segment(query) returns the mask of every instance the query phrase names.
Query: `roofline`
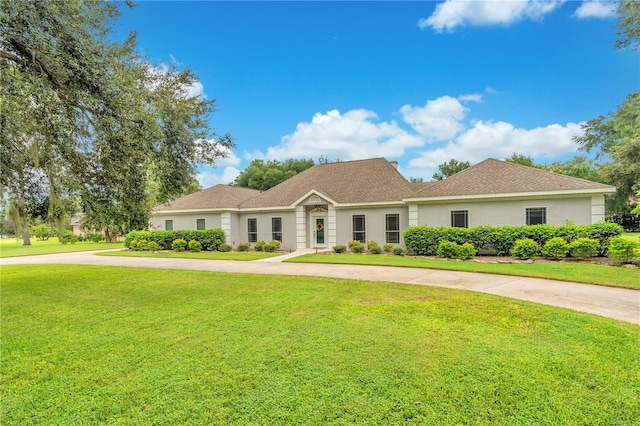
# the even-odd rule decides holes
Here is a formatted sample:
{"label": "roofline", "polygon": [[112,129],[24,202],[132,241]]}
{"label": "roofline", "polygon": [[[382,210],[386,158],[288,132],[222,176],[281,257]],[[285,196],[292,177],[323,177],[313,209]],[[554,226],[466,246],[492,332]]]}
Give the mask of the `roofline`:
{"label": "roofline", "polygon": [[313,189],[309,191],[304,195],[292,203],[289,207],[294,208],[299,204],[306,198],[314,194],[327,200],[331,202],[334,206],[338,205],[338,203],[334,200],[318,191],[314,189]]}
{"label": "roofline", "polygon": [[617,191],[615,187],[611,187],[609,188],[588,189],[572,190],[540,191],[534,192],[505,193],[485,194],[473,194],[450,196],[424,197],[414,198],[407,197],[401,200],[408,203],[410,202],[431,201],[443,201],[466,200],[477,199],[502,198],[526,198],[546,196],[586,195],[595,194],[613,193]]}
{"label": "roofline", "polygon": [[152,216],[157,215],[182,214],[205,213],[214,213],[229,212],[240,211],[240,208],[203,208],[199,209],[187,209],[165,210],[160,210],[152,211],[151,214]]}

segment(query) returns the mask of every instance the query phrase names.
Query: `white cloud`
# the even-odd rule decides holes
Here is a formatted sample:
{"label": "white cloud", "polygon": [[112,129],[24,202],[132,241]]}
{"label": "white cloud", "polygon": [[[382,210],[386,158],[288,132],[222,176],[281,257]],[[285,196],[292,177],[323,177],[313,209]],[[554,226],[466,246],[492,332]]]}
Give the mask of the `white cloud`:
{"label": "white cloud", "polygon": [[610,1],[588,0],[583,2],[572,15],[578,19],[598,18],[602,19],[612,17],[616,15],[616,5]]}
{"label": "white cloud", "polygon": [[467,130],[441,148],[429,151],[421,152],[419,157],[410,160],[409,167],[415,170],[426,169],[428,175],[436,170],[438,165],[453,158],[459,161],[468,161],[473,164],[490,157],[501,159],[509,157],[515,152],[537,158],[544,157],[551,158],[576,151],[576,144],[572,141],[573,136],[581,135],[582,131],[579,123],[556,124],[530,129],[518,128],[511,124],[502,121],[492,122],[477,121]]}
{"label": "white cloud", "polygon": [[482,94],[468,94],[455,98],[448,96],[443,96],[434,100],[428,100],[424,107],[416,107],[406,104],[400,110],[404,120],[408,124],[421,135],[428,139],[435,140],[444,140],[452,138],[465,128],[462,121],[470,110],[460,102],[482,102]]}
{"label": "white cloud", "polygon": [[234,181],[236,177],[240,174],[240,170],[234,167],[228,166],[220,173],[216,173],[212,170],[207,169],[202,171],[196,175],[196,178],[200,184],[203,188],[207,188],[213,186],[217,184],[228,184]]}
{"label": "white cloud", "polygon": [[251,154],[255,158],[261,158],[281,160],[289,158],[316,158],[322,156],[333,159],[349,160],[376,157],[397,157],[402,156],[407,148],[420,146],[424,143],[421,138],[410,134],[393,122],[378,122],[378,117],[374,112],[362,109],[348,111],[342,115],[338,110],[329,111],[325,114],[318,113],[314,115],[311,121],[299,123],[292,134],[283,137],[280,145],[268,148],[266,155],[259,152]]}
{"label": "white cloud", "polygon": [[418,25],[422,30],[426,27],[432,27],[436,32],[451,31],[458,26],[470,25],[475,26],[506,25],[526,19],[533,20],[539,20],[562,4],[565,0],[552,1],[538,0],[519,0],[505,1],[483,0],[467,1],[448,0],[437,5],[435,11],[430,17],[420,19]]}

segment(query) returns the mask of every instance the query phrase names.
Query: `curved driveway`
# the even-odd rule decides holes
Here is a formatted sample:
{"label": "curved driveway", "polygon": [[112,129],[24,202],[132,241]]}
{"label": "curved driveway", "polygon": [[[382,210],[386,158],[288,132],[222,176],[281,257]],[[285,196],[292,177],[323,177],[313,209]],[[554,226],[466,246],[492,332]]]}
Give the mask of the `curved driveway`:
{"label": "curved driveway", "polygon": [[531,278],[475,273],[412,268],[376,266],[297,263],[283,263],[275,261],[258,261],[248,262],[190,259],[99,256],[92,252],[75,252],[70,253],[17,257],[0,259],[0,266],[20,264],[68,264],[197,270],[202,271],[218,272],[314,276],[427,285],[475,291],[577,310],[640,325],[640,291],[635,290]]}

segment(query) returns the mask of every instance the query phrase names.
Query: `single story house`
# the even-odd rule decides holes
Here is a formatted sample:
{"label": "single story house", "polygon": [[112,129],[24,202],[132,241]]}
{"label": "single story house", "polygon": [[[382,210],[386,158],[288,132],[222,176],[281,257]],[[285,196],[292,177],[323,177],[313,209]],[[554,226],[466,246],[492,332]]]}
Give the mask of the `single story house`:
{"label": "single story house", "polygon": [[396,163],[381,158],[316,165],[266,191],[262,191],[226,185],[217,185],[153,208],[151,229],[173,230],[222,228],[227,242],[234,247],[243,242],[279,240],[285,250],[309,248],[329,248],[356,240],[403,245],[402,231],[413,225],[469,227],[483,225],[515,225],[542,224],[562,225],[568,220],[578,224],[591,224],[604,220],[604,194],[615,192],[615,187],[494,159],[487,159],[444,180],[435,182],[411,183],[398,172]]}

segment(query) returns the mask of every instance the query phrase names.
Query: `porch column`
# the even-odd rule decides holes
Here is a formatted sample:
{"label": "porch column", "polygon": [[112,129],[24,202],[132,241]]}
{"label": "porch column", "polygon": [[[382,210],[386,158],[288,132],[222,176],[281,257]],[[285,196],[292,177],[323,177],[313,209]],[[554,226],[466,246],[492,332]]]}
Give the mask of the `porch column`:
{"label": "porch column", "polygon": [[296,206],[296,249],[303,249],[307,248],[307,240],[306,236],[307,232],[305,206]]}

